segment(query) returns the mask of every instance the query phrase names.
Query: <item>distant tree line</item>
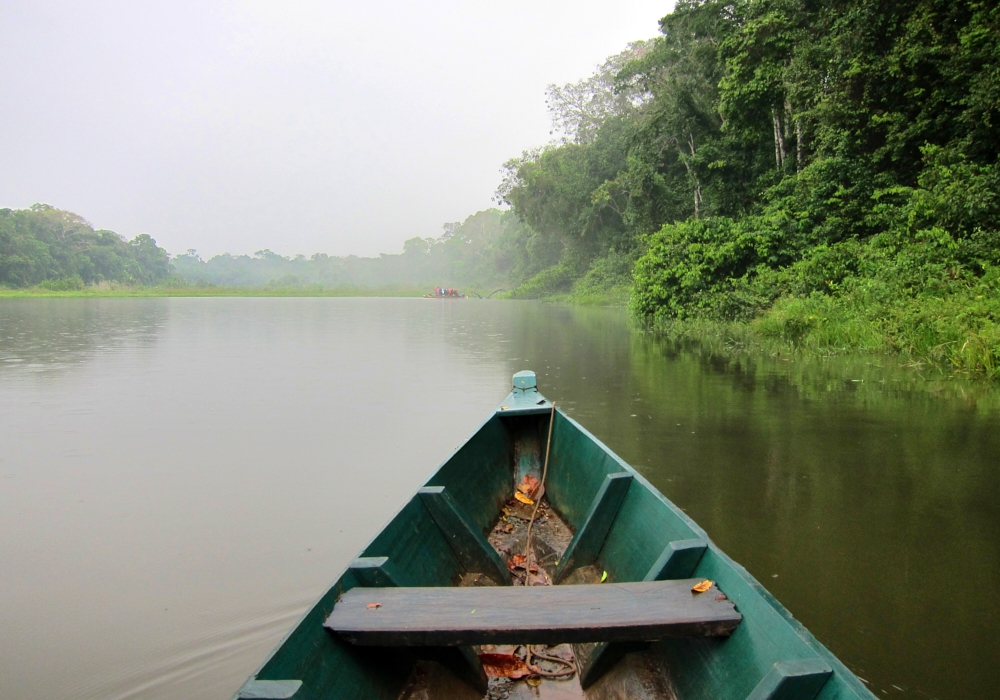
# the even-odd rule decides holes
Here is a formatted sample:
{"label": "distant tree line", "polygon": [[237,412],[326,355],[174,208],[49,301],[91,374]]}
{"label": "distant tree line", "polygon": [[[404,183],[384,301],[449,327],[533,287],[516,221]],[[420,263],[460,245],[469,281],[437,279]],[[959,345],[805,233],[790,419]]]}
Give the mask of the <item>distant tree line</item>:
{"label": "distant tree line", "polygon": [[284,257],[269,250],[258,251],[253,256],[224,254],[203,260],[194,249],[173,258],[173,265],[178,275],[194,282],[229,286],[322,287],[448,286],[482,290],[504,285],[511,279],[525,279],[540,270],[530,251],[532,234],[512,212],[493,209],[475,213],[464,221],[445,224],[439,237],[415,237],[405,241],[402,254],[383,254],[377,257],[335,256],[319,253],[309,256]]}
{"label": "distant tree line", "polygon": [[148,234],[141,234],[129,241],[112,231],[96,230],[80,216],[45,204],[36,204],[25,210],[0,209],[0,286],[23,287],[41,284],[54,288],[71,289],[106,281],[145,285],[154,284],[170,274],[169,256]]}

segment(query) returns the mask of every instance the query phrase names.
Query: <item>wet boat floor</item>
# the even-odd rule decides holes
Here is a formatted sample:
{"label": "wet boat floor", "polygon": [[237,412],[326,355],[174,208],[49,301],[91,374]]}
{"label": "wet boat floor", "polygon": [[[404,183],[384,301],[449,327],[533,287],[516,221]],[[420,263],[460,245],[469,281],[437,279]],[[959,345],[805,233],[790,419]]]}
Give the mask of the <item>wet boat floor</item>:
{"label": "wet boat floor", "polygon": [[[556,678],[529,676],[524,678],[490,677],[487,696],[483,696],[437,662],[419,661],[398,700],[491,700],[674,700],[676,695],[666,670],[653,654],[645,651],[628,654],[587,690],[583,691],[573,663],[574,674]],[[552,574],[556,571],[559,559],[572,540],[573,532],[543,498],[532,526],[532,554],[529,566],[525,556],[528,524],[534,507],[514,499],[507,503],[488,538],[489,542],[508,564],[514,585],[552,585]],[[561,584],[601,584],[604,573],[600,563],[578,568],[565,577]],[[573,660],[573,648],[568,643],[546,646],[534,645],[534,649],[544,654]],[[459,586],[497,586],[497,582],[480,573],[465,573],[455,583]],[[478,653],[497,653],[519,657],[523,661],[526,655],[525,647],[503,646],[472,647]],[[555,673],[567,671],[566,665],[533,657],[533,665],[541,670]]]}

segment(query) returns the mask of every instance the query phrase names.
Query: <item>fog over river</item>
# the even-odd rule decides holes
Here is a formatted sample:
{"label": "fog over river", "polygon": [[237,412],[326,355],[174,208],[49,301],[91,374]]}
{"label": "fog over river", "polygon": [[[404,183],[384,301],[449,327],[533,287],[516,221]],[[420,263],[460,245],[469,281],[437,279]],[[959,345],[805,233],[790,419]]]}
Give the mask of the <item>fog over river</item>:
{"label": "fog over river", "polygon": [[734,352],[646,335],[630,328],[625,312],[507,301],[334,298],[3,299],[0,308],[0,693],[5,700],[36,698],[229,698],[302,613],[449,453],[482,422],[506,395],[513,371],[534,369],[543,392],[634,466],[694,519],[881,697],[963,699],[1000,687],[1000,503],[1000,388],[931,378],[880,357],[808,358]]}

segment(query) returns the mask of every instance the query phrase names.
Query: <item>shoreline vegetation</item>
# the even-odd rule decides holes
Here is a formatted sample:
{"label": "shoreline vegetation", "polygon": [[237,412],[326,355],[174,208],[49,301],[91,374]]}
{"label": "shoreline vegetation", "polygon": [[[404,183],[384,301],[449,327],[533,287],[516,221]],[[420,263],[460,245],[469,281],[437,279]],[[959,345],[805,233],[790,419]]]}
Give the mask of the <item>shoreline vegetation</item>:
{"label": "shoreline vegetation", "polygon": [[38,286],[27,288],[0,288],[0,299],[9,298],[83,298],[176,297],[421,297],[427,292],[415,288],[377,287],[368,288],[348,287],[325,288],[321,287],[233,287],[210,285],[196,285],[185,283],[176,285],[134,286],[103,283],[95,285],[87,285],[78,289],[54,289]]}
{"label": "shoreline vegetation", "polygon": [[817,354],[896,354],[916,369],[932,367],[944,375],[1000,380],[1000,5],[979,0],[815,3],[804,0],[682,0],[660,21],[660,36],[630,44],[579,82],[546,89],[554,139],[504,163],[494,201],[508,209],[489,209],[443,226],[443,234],[406,239],[402,253],[375,257],[283,256],[264,249],[251,256],[222,254],[204,261],[194,249],[172,258],[145,233],[128,242],[111,231],[96,231],[79,216],[41,204],[20,212],[0,208],[0,286],[0,296],[404,296],[443,286],[505,298],[625,306],[638,325],[653,332],[687,338],[721,339],[731,347],[764,346]]}

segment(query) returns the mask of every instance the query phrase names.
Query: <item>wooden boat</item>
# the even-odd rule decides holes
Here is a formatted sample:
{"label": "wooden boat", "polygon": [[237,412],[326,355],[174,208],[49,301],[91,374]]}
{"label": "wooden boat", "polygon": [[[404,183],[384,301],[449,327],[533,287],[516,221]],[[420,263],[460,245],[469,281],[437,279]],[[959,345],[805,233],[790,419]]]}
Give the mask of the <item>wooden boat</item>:
{"label": "wooden boat", "polygon": [[[748,572],[724,554],[695,523],[610,450],[539,394],[533,372],[519,372],[503,405],[457,449],[359,555],[236,694],[235,698],[354,699],[416,700],[421,698],[633,698],[699,700],[835,700],[873,697],[864,684],[806,630]],[[526,541],[525,522],[530,511],[535,534]]]}

